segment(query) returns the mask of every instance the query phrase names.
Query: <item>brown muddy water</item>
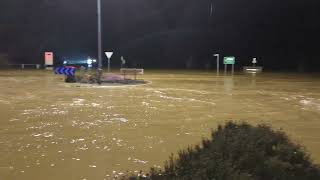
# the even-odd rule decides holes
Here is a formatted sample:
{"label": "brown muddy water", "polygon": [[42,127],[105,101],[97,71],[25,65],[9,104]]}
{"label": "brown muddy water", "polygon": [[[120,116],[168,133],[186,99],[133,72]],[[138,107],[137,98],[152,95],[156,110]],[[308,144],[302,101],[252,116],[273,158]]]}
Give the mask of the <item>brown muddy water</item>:
{"label": "brown muddy water", "polygon": [[147,72],[142,77],[151,83],[146,85],[138,86],[121,86],[117,87],[90,85],[68,84],[63,83],[63,77],[55,75],[51,72],[39,71],[9,71],[0,71],[0,179],[7,180],[96,180],[111,179],[128,171],[135,172],[153,167],[161,167],[170,154],[190,145],[199,143],[202,137],[208,137],[211,129],[228,120],[245,121],[252,124],[265,123],[270,125],[275,129],[284,129],[294,141],[303,144],[316,162],[320,162],[320,77],[316,75],[278,74],[266,73],[255,75],[216,76],[215,73],[178,71],[157,71]]}

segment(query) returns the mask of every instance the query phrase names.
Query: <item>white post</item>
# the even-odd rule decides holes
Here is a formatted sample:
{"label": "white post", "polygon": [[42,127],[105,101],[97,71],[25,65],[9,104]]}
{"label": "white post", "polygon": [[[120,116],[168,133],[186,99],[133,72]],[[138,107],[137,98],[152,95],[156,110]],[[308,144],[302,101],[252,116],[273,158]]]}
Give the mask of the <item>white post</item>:
{"label": "white post", "polygon": [[217,73],[217,76],[219,76],[219,67],[220,69],[219,64],[219,54],[214,54],[215,58],[216,56],[216,61],[217,71],[216,69]]}
{"label": "white post", "polygon": [[108,58],[108,72],[110,72],[110,58]]}
{"label": "white post", "polygon": [[113,52],[105,52],[106,55],[108,60],[108,72],[110,72],[110,61],[113,54]]}

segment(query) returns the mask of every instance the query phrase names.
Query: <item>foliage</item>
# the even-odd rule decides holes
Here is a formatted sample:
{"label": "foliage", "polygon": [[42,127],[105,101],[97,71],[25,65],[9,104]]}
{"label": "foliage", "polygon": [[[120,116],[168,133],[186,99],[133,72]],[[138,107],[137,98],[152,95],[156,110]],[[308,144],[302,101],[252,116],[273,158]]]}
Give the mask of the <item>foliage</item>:
{"label": "foliage", "polygon": [[310,157],[306,154],[301,146],[291,142],[287,136],[282,132],[272,130],[269,126],[261,125],[255,127],[245,123],[240,124],[236,124],[232,122],[228,122],[225,126],[219,126],[217,130],[212,132],[212,140],[203,139],[201,146],[190,147],[185,150],[179,151],[177,159],[172,155],[165,165],[164,172],[152,169],[147,177],[131,177],[130,180],[139,179],[150,179],[155,180],[162,179],[200,179],[231,180],[235,179],[240,180],[300,180],[309,179],[313,180],[320,179],[320,169],[310,161]]}

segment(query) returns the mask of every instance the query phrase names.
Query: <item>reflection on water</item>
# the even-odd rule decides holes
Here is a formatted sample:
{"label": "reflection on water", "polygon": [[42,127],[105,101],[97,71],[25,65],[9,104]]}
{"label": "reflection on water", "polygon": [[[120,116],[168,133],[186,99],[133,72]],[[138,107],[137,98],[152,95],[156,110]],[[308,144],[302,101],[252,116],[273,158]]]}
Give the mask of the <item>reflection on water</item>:
{"label": "reflection on water", "polygon": [[257,74],[256,73],[252,73],[251,76],[252,76],[251,81],[251,87],[254,88],[256,87],[256,76]]}
{"label": "reflection on water", "polygon": [[232,93],[232,92],[234,85],[234,81],[233,76],[225,76],[224,79],[224,89],[225,93],[229,93],[228,94]]}
{"label": "reflection on water", "polygon": [[204,137],[209,135],[210,129],[227,120],[246,121],[253,124],[266,123],[286,131],[294,140],[303,144],[312,153],[312,157],[319,163],[320,133],[320,84],[319,77],[290,74],[269,74],[222,76],[217,77],[215,73],[171,71],[170,72],[160,71],[147,73],[144,78],[152,83],[141,86],[113,87],[107,86],[68,84],[63,83],[63,78],[54,75],[50,72],[34,71],[1,71],[0,76],[0,111],[1,115],[0,124],[0,177],[7,179],[23,179],[27,180],[42,179],[108,179],[119,176],[128,171],[137,172],[153,167],[160,168],[169,155],[191,144],[197,143]]}

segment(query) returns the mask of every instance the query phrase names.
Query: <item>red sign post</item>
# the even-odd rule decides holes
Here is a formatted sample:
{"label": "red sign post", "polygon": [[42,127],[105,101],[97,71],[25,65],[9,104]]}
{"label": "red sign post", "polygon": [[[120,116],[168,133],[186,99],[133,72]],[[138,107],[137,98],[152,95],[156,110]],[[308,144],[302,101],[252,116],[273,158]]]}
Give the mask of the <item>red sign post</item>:
{"label": "red sign post", "polygon": [[48,66],[52,66],[53,64],[53,52],[45,52],[45,65]]}

